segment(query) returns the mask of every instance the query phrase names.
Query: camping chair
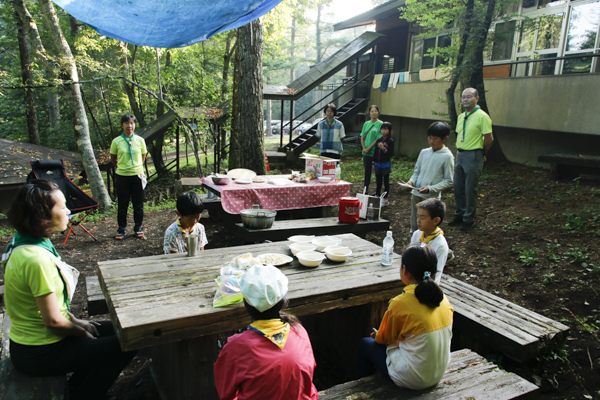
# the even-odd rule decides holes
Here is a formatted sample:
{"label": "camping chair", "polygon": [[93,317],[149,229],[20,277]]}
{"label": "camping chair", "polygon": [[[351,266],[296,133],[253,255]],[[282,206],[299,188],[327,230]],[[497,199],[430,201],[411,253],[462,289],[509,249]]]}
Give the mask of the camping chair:
{"label": "camping chair", "polygon": [[[63,193],[66,199],[66,206],[70,209],[71,213],[69,216],[68,232],[65,240],[62,246],[65,246],[70,235],[76,233],[72,231],[75,226],[79,226],[95,240],[97,240],[95,236],[83,226],[82,222],[86,217],[97,209],[99,205],[98,202],[93,199],[72,182],[65,172],[64,160],[39,160],[31,162],[32,171],[27,178],[28,182],[34,179],[44,179],[54,181]],[[85,212],[85,215],[77,220],[73,219],[74,215]]]}

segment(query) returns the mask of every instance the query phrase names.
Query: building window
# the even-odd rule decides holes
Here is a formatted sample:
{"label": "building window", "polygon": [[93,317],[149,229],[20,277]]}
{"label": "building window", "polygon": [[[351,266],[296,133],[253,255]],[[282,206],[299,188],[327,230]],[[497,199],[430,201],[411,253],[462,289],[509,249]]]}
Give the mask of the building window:
{"label": "building window", "polygon": [[443,63],[447,63],[447,57],[440,55],[431,56],[430,52],[436,49],[442,49],[451,45],[451,38],[448,34],[429,38],[413,37],[412,44],[411,66],[410,70],[414,72],[423,69],[437,68]]}
{"label": "building window", "polygon": [[572,56],[577,58],[570,59],[563,61],[562,74],[581,73],[588,73],[594,70],[594,65],[599,62],[592,57],[582,57],[580,56],[590,55],[598,51],[598,32],[600,21],[600,2],[595,2],[591,3],[577,4],[571,7],[567,32],[565,40],[565,56]]}

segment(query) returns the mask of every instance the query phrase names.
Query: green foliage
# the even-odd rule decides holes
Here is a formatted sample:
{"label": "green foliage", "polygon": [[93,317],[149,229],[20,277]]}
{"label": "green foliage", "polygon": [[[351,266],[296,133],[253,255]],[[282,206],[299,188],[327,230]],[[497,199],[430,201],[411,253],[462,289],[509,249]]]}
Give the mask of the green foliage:
{"label": "green foliage", "polygon": [[555,262],[558,262],[562,260],[562,258],[558,253],[558,248],[562,245],[558,244],[554,244],[548,243],[546,245],[549,259]]}
{"label": "green foliage", "polygon": [[512,250],[513,252],[517,253],[517,261],[520,261],[522,266],[532,266],[540,261],[536,256],[538,255],[539,251],[538,249],[531,249],[527,250],[522,247],[513,247]]}
{"label": "green foliage", "polygon": [[543,285],[545,286],[556,282],[556,277],[554,273],[543,274],[542,286]]}
{"label": "green foliage", "polygon": [[579,231],[583,227],[584,221],[584,219],[580,216],[579,216],[574,213],[569,209],[567,209],[565,213],[561,214],[566,218],[566,222],[564,226],[564,229],[569,230],[575,230]]}
{"label": "green foliage", "polygon": [[0,225],[0,237],[5,236],[13,236],[16,234],[16,230],[13,228],[7,225]]}
{"label": "green foliage", "polygon": [[587,248],[570,248],[570,249],[564,252],[563,254],[565,258],[572,258],[571,263],[580,263],[588,259],[589,255]]}

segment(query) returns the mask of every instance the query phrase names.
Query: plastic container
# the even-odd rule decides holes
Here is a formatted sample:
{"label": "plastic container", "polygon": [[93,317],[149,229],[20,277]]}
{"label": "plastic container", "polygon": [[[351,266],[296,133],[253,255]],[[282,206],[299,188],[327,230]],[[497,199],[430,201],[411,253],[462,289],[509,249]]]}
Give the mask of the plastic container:
{"label": "plastic container", "polygon": [[382,259],[381,264],[388,266],[392,264],[394,245],[394,241],[392,235],[392,231],[387,231],[387,234],[383,242]]}
{"label": "plastic container", "polygon": [[358,198],[354,197],[342,197],[339,201],[339,221],[342,223],[358,223],[360,216],[360,202]]}
{"label": "plastic container", "polygon": [[372,203],[369,203],[369,205],[366,214],[366,220],[369,221],[373,221],[374,219],[375,211]]}
{"label": "plastic container", "polygon": [[335,171],[335,181],[338,182],[340,181],[341,177],[341,167],[339,162],[336,166]]}
{"label": "plastic container", "polygon": [[324,249],[326,255],[331,261],[340,262],[346,261],[346,259],[353,253],[348,247],[338,246],[329,246]]}
{"label": "plastic container", "polygon": [[319,266],[324,259],[327,258],[323,254],[316,251],[303,251],[297,253],[296,256],[301,264],[306,267],[310,267],[313,268]]}
{"label": "plastic container", "polygon": [[303,251],[312,251],[316,250],[317,246],[310,243],[293,243],[289,245],[289,247],[293,255],[296,255],[298,252]]}

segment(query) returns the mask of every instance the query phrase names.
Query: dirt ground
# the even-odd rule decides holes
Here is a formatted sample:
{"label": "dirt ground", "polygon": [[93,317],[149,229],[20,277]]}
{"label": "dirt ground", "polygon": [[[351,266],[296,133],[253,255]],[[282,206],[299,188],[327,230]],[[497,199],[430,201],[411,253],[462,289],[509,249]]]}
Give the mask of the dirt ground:
{"label": "dirt ground", "polygon": [[[455,211],[452,193],[443,195],[449,211],[441,226],[456,257],[446,265],[445,273],[565,324],[572,328],[564,346],[526,365],[518,365],[498,354],[484,354],[502,367],[517,373],[541,387],[540,399],[563,399],[600,398],[600,301],[598,285],[600,276],[600,179],[594,178],[559,180],[551,179],[548,171],[515,164],[487,166],[480,187],[480,201],[476,227],[467,233],[447,226]],[[116,231],[115,220],[105,220],[85,225],[100,239],[96,243],[82,233],[69,240],[68,246],[62,250],[62,235],[56,235],[53,240],[64,260],[80,270],[83,276],[96,274],[97,261],[161,254],[164,230],[175,220],[175,211],[146,212],[144,223],[147,240],[139,240],[129,236],[121,242],[115,242],[112,238]],[[109,392],[113,399],[159,399],[149,373],[148,351],[140,351],[137,357]],[[393,182],[390,206],[382,210],[382,218],[390,220],[395,240],[395,251],[400,254],[409,242],[410,193]],[[209,242],[207,249],[233,246],[239,243],[218,224],[207,218],[201,222],[205,225]],[[76,315],[87,317],[84,280],[82,277],[73,302]],[[384,232],[368,235],[366,239],[382,244]],[[0,237],[0,247],[4,248],[10,237]],[[355,184],[352,193],[357,192],[360,185]]]}

